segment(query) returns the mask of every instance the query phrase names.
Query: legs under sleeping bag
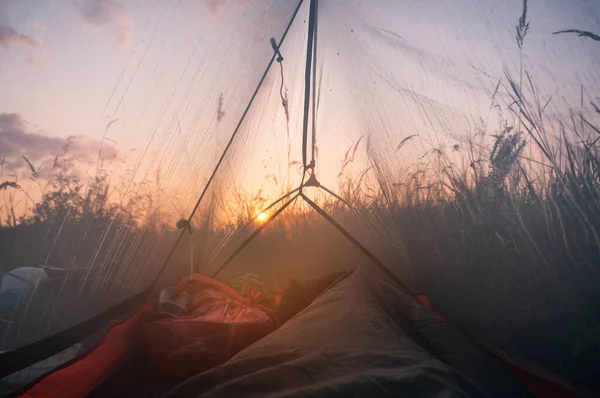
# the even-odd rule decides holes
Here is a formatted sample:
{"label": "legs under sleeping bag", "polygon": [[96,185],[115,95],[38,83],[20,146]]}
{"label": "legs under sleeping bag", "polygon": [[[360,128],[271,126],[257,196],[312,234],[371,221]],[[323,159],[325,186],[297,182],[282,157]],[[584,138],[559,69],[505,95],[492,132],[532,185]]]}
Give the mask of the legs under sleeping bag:
{"label": "legs under sleeping bag", "polygon": [[188,379],[167,394],[168,398],[216,397],[400,397],[530,397],[528,391],[496,360],[470,343],[465,337],[436,315],[390,283],[374,274],[361,271],[354,271],[339,275],[336,281],[323,290],[313,302],[296,314],[280,328],[243,350],[225,363]]}

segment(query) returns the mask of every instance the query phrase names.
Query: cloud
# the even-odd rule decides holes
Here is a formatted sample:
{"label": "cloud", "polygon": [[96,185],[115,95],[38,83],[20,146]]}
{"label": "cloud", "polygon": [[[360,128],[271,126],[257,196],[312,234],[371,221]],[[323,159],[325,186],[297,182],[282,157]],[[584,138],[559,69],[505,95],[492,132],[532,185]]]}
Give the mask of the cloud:
{"label": "cloud", "polygon": [[113,0],[78,0],[77,5],[78,11],[84,22],[88,27],[101,32],[114,40],[118,45],[123,47],[128,45],[135,28],[135,23],[125,8],[119,1]]}
{"label": "cloud", "polygon": [[18,167],[21,163],[20,157],[25,156],[33,162],[39,161],[46,157],[58,155],[65,142],[63,139],[55,138],[36,133],[28,133],[25,131],[26,127],[26,123],[20,115],[13,113],[0,113],[0,159],[5,158],[9,169]]}
{"label": "cloud", "polygon": [[28,167],[22,157],[24,156],[35,165],[42,163],[47,163],[64,152],[65,145],[69,142],[69,152],[70,156],[80,162],[96,162],[101,149],[104,159],[119,159],[118,150],[113,146],[106,143],[102,145],[100,141],[84,136],[78,136],[67,139],[52,137],[36,132],[29,132],[27,123],[21,116],[15,113],[0,113],[0,162],[4,159],[4,169],[10,171],[15,171]]}
{"label": "cloud", "polygon": [[212,12],[218,12],[222,10],[229,1],[230,0],[205,0],[206,5],[211,11]]}
{"label": "cloud", "polygon": [[37,43],[34,39],[27,35],[18,33],[13,27],[6,25],[0,25],[0,52],[7,49],[12,46],[16,46],[37,45]]}
{"label": "cloud", "polygon": [[226,6],[230,5],[233,7],[244,7],[250,4],[253,0],[199,0],[200,3],[204,5],[213,13],[218,13],[222,11]]}

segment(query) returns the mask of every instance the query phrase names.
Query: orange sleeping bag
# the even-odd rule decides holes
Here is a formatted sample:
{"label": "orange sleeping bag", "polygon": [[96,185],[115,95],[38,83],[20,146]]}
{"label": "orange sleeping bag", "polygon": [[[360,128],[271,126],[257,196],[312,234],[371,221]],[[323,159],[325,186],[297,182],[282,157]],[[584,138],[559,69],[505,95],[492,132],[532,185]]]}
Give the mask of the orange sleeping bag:
{"label": "orange sleeping bag", "polygon": [[263,297],[263,286],[259,283],[254,283],[248,290],[248,298],[244,298],[232,288],[202,275],[194,275],[191,279],[187,277],[177,286],[191,296],[192,302],[189,315],[158,320],[146,323],[142,329],[148,360],[156,366],[167,372],[186,377],[211,368],[224,362],[241,350],[275,330],[278,324],[276,315],[269,309],[259,304]]}

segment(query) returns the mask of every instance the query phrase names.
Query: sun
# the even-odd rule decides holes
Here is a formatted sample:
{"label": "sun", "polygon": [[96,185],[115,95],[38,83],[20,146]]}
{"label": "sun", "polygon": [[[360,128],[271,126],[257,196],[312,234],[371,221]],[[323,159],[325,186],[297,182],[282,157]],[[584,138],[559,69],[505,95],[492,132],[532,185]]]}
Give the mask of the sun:
{"label": "sun", "polygon": [[267,220],[268,216],[266,213],[262,212],[261,213],[260,212],[256,218],[257,221],[263,223],[261,222],[265,222]]}

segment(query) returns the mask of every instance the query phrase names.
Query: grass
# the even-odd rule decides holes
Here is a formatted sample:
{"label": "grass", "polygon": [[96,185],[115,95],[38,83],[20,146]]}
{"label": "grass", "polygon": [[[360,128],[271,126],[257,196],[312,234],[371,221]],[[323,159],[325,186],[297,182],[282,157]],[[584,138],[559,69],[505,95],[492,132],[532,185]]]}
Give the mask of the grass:
{"label": "grass", "polygon": [[[352,162],[360,142],[349,148],[340,170],[338,191],[354,210],[326,196],[319,198],[322,206],[398,272],[416,290],[427,291],[434,306],[473,338],[534,363],[594,391],[600,391],[596,376],[600,371],[600,197],[600,129],[581,112],[572,111],[570,120],[564,120],[558,137],[552,137],[545,124],[546,105],[522,66],[516,79],[508,71],[496,86],[512,101],[504,110],[513,113],[516,123],[502,127],[487,146],[481,132],[444,150],[432,148],[433,160],[410,169],[387,172],[378,167],[382,154],[370,153],[372,163],[361,175],[346,175],[345,170]],[[112,192],[108,178],[100,176],[91,181],[78,180],[57,157],[57,171],[47,187],[40,187],[41,198],[20,218],[15,215],[13,191],[21,189],[17,181],[3,181],[0,190],[4,196],[0,228],[0,259],[3,273],[18,265],[45,264],[84,271],[70,273],[51,302],[34,309],[19,343],[31,341],[71,325],[150,284],[158,264],[165,254],[156,248],[171,246],[179,232],[165,225],[151,197],[133,197],[117,207],[109,198]],[[283,290],[291,278],[332,272],[364,261],[362,254],[305,205],[297,204],[285,211],[237,258],[222,276],[226,280],[248,272],[259,274],[272,290]],[[267,201],[260,193],[237,192],[235,205],[217,204],[239,214],[220,224],[209,210],[195,219],[193,240],[196,270],[208,272],[226,259],[256,226],[252,220]],[[185,235],[159,284],[169,284],[189,272],[189,235]],[[528,27],[526,3],[518,21],[516,40],[522,56]],[[34,166],[28,162],[33,180],[38,177]],[[590,110],[600,115],[598,105],[590,103]],[[75,296],[86,306],[72,303]],[[412,137],[403,139],[398,150]],[[99,247],[99,242],[113,242]]]}

